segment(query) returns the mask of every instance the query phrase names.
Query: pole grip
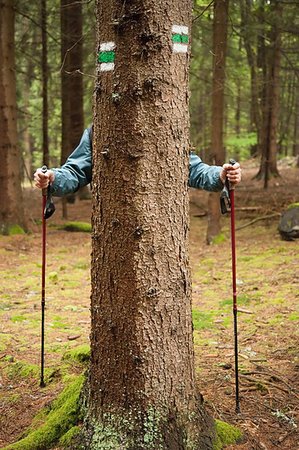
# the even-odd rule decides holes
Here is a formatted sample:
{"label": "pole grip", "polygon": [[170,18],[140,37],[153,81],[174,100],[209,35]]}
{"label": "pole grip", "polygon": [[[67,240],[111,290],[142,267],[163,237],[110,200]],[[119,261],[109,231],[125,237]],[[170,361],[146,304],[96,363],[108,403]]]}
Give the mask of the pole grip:
{"label": "pole grip", "polygon": [[[227,181],[227,186],[229,191],[231,191],[235,189],[235,186],[228,182]],[[229,164],[233,165],[237,162],[235,160],[231,158],[230,160],[229,158]]]}
{"label": "pole grip", "polygon": [[[41,169],[42,173],[46,174],[47,170],[48,170],[46,165],[43,165]],[[42,195],[45,196],[47,195],[47,188],[43,188],[42,191]]]}

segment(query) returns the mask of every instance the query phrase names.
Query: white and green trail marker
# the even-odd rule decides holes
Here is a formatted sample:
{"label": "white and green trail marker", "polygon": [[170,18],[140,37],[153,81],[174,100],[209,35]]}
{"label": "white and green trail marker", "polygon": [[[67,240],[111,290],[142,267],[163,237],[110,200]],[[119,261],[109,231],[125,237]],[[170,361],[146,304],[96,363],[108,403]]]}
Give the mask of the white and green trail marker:
{"label": "white and green trail marker", "polygon": [[100,64],[100,71],[110,71],[114,70],[115,52],[115,43],[113,42],[108,42],[100,44],[100,50],[98,56],[98,61]]}
{"label": "white and green trail marker", "polygon": [[176,53],[187,53],[188,49],[189,38],[188,33],[188,28],[187,26],[179,25],[173,25],[172,28],[172,34],[173,52]]}

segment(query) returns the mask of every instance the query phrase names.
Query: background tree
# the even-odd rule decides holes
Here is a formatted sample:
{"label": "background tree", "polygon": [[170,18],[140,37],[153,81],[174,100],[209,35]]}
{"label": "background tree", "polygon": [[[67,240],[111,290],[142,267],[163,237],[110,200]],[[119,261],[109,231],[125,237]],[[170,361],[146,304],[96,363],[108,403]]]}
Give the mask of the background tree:
{"label": "background tree", "polygon": [[[62,103],[61,107],[62,129],[62,137],[61,164],[64,164],[67,158],[79,143],[84,127],[83,94],[83,27],[82,2],[74,2],[71,0],[61,0],[61,59],[62,63],[61,70],[61,95]],[[63,201],[63,217],[67,219],[67,207],[66,198]]]}
{"label": "background tree", "polygon": [[188,86],[188,43],[190,30],[191,4],[190,0],[159,2],[147,1],[122,4],[121,9],[118,1],[112,0],[107,3],[97,2],[97,39],[99,54],[98,76],[95,91],[94,130],[92,292],[91,314],[92,318],[89,400],[87,428],[92,436],[92,445],[104,448],[122,445],[128,448],[170,448],[174,450],[190,447],[212,449],[212,435],[210,425],[195,385],[192,333],[190,277],[187,247],[188,231],[188,205],[187,186],[189,153]]}
{"label": "background tree", "polygon": [[41,62],[42,70],[42,102],[43,100],[42,109],[42,123],[43,139],[42,143],[43,155],[43,163],[47,166],[49,166],[49,147],[48,124],[48,48],[47,25],[47,0],[41,0],[41,23],[42,45],[42,64]]}
{"label": "background tree", "polygon": [[[213,125],[211,129],[211,147],[209,153],[209,162],[212,164],[223,165],[225,161],[225,151],[223,139],[224,115],[224,101],[225,79],[225,69],[227,42],[227,30],[228,16],[229,0],[214,0],[214,7],[213,36],[213,72],[212,95],[212,113],[211,120]],[[211,243],[213,239],[220,233],[221,227],[220,220],[219,193],[209,193],[208,214],[207,242]]]}
{"label": "background tree", "polygon": [[[281,36],[279,24],[282,13],[282,3],[275,0],[270,2],[271,26],[268,35],[268,41],[266,44],[266,36],[261,36],[260,58],[260,64],[262,68],[263,77],[262,96],[261,100],[262,108],[261,152],[261,164],[257,177],[264,179],[264,187],[267,188],[270,175],[278,176],[277,163],[277,130],[279,99],[279,75],[281,55]],[[262,20],[265,24],[265,4],[264,2],[261,9]]]}
{"label": "background tree", "polygon": [[17,141],[16,87],[15,68],[14,37],[14,23],[15,17],[14,4],[13,0],[3,0],[0,4],[0,89],[1,93],[0,100],[0,200],[0,233],[9,233],[15,225],[24,226],[24,216],[21,183],[21,159]]}

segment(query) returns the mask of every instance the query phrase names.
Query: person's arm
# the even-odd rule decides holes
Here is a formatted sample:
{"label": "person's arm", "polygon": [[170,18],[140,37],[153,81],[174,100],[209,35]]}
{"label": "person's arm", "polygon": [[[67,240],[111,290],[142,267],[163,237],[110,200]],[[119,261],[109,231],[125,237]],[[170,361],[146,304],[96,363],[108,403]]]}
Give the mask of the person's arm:
{"label": "person's arm", "polygon": [[205,190],[214,192],[221,191],[227,178],[232,186],[234,186],[241,182],[241,170],[240,165],[238,162],[231,164],[226,163],[222,166],[209,165],[202,162],[202,160],[195,154],[191,152],[189,160],[189,176],[188,185],[191,187]]}
{"label": "person's arm", "polygon": [[61,168],[53,169],[52,170],[54,174],[54,180],[51,186],[51,192],[56,196],[61,196],[75,192],[80,188],[90,183],[92,174],[92,154],[90,137],[88,129],[85,129],[78,146],[68,158],[65,164]]}
{"label": "person's arm", "polygon": [[201,158],[200,158],[195,154],[191,152],[189,159],[189,177],[188,184],[190,187],[207,190],[208,191],[221,191],[223,187],[223,183],[221,179],[221,174],[224,169],[220,166],[211,166],[202,162]]}
{"label": "person's arm", "polygon": [[46,174],[42,173],[41,169],[39,169],[35,172],[34,177],[37,188],[46,188],[49,183],[51,184],[51,191],[54,196],[63,196],[70,193],[76,192],[79,188],[88,184],[91,182],[92,172],[92,153],[89,129],[85,129],[78,146],[68,158],[65,164],[59,168],[48,170]]}

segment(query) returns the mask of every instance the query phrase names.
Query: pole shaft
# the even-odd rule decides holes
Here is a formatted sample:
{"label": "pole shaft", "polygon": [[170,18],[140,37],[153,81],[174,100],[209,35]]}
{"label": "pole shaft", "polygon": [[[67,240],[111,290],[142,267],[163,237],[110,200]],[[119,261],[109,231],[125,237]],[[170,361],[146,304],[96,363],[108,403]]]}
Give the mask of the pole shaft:
{"label": "pole shaft", "polygon": [[236,275],[236,250],[235,227],[235,204],[234,189],[230,189],[231,216],[231,241],[232,263],[232,276],[233,298],[233,306],[234,328],[234,343],[235,365],[235,386],[236,392],[235,396],[236,400],[236,412],[240,413],[239,388],[238,362],[238,338],[237,315],[237,298]]}
{"label": "pole shaft", "polygon": [[41,301],[41,366],[40,383],[40,387],[45,387],[44,376],[44,341],[45,335],[44,330],[45,326],[45,284],[46,262],[46,220],[44,215],[44,211],[46,206],[46,193],[43,189],[42,196],[42,278]]}

